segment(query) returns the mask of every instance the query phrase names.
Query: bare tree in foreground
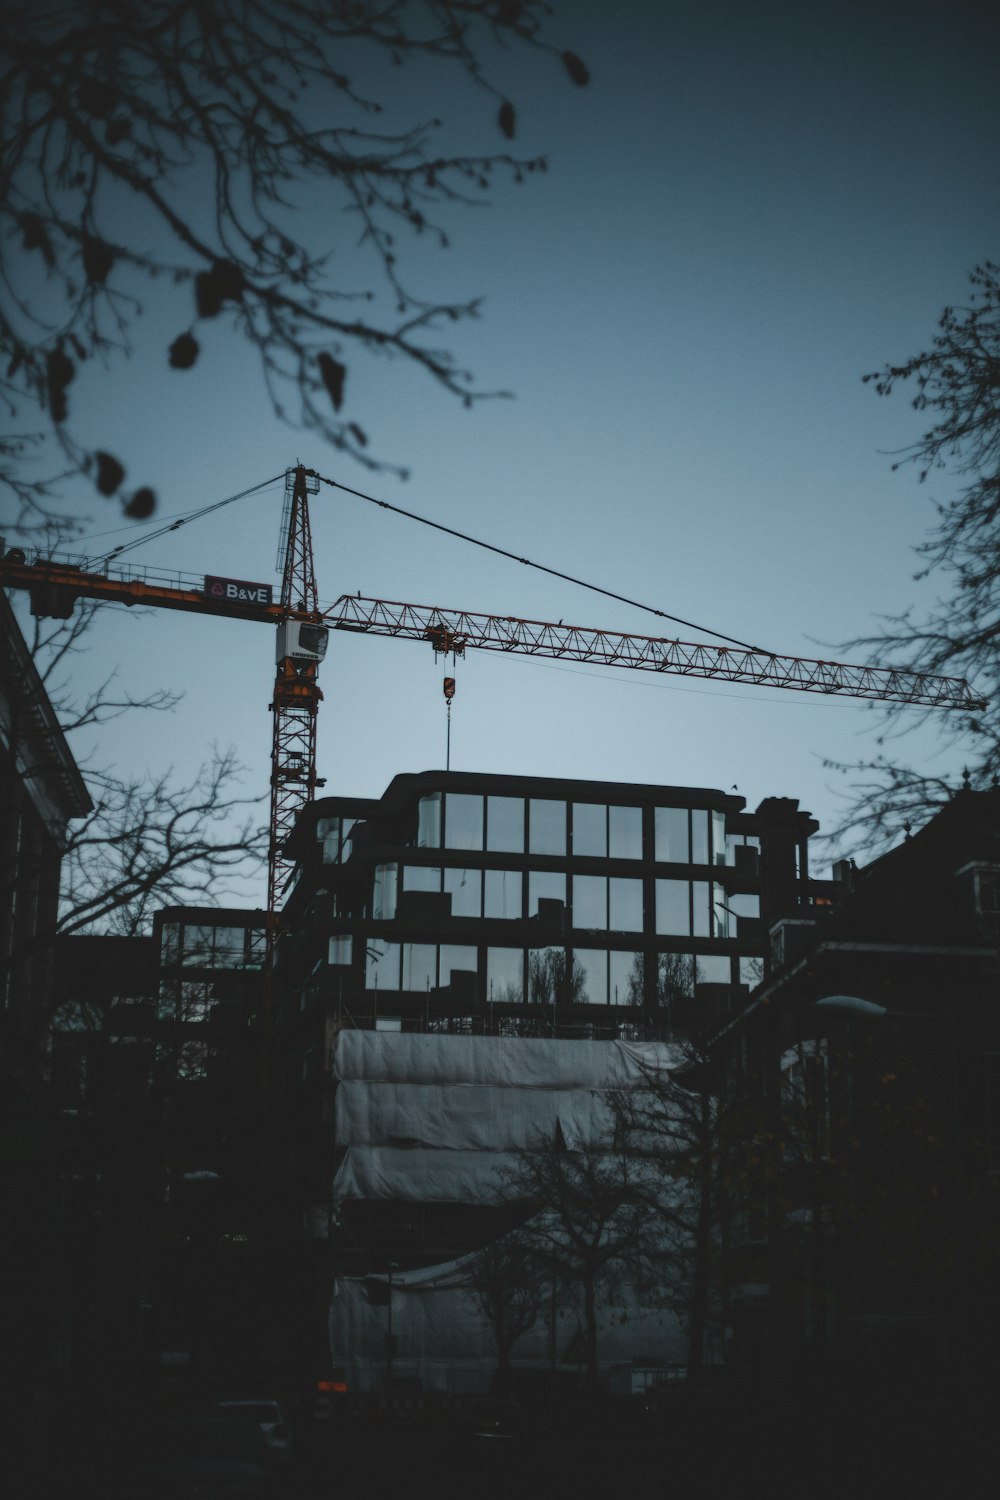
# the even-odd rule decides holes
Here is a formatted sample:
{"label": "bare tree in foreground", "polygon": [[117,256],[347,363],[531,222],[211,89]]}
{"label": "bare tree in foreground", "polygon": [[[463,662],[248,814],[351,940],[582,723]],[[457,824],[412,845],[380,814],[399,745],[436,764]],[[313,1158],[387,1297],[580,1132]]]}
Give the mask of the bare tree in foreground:
{"label": "bare tree in foreground", "polygon": [[[200,332],[214,322],[243,337],[255,353],[276,412],[370,466],[369,438],[350,402],[350,366],[362,354],[397,356],[467,403],[481,393],[441,342],[442,330],[478,314],[478,300],[444,300],[412,290],[402,264],[411,237],[447,247],[451,210],[482,200],[497,172],[517,183],[546,165],[507,150],[518,129],[515,105],[490,82],[488,57],[500,46],[550,54],[575,85],[589,81],[583,61],[545,39],[546,0],[280,0],[69,0],[58,6],[15,0],[5,7],[0,59],[0,230],[8,253],[0,293],[0,389],[11,435],[0,448],[0,476],[19,504],[22,526],[51,519],[59,487],[40,473],[39,426],[56,437],[63,466],[88,473],[102,496],[118,496],[127,515],[142,520],[156,505],[148,483],[128,488],[114,430],[99,449],[75,434],[71,419],[73,388],[88,361],[110,366],[145,336],[138,318],[151,297],[173,310],[174,326],[161,352],[174,371],[188,370],[200,359]],[[454,84],[478,86],[495,119],[500,151],[464,151],[440,144],[440,102]],[[395,85],[402,71],[419,68],[428,106],[408,125],[394,119]],[[359,250],[368,258],[349,270],[341,262]]]}
{"label": "bare tree in foreground", "polygon": [[[966,754],[972,783],[985,786],[1000,775],[1000,322],[1000,265],[986,261],[970,274],[971,293],[965,305],[945,308],[929,349],[864,378],[884,397],[905,386],[913,392],[912,405],[930,423],[922,435],[895,463],[916,465],[921,483],[943,470],[959,477],[956,498],[939,506],[936,527],[916,551],[923,562],[917,577],[935,576],[943,593],[923,618],[910,612],[886,620],[884,631],[845,646],[868,648],[874,660],[924,672],[966,677],[990,702],[979,714],[933,718],[943,743]],[[895,750],[901,735],[933,713],[890,704],[880,710],[886,725],[877,756],[850,765],[827,763],[852,777],[851,798],[835,837],[860,834],[883,845],[897,838],[910,820],[923,820],[954,793],[946,776],[906,763]]]}
{"label": "bare tree in foreground", "polygon": [[567,1148],[558,1130],[553,1140],[542,1140],[519,1153],[517,1163],[505,1173],[503,1195],[507,1202],[527,1206],[533,1214],[519,1235],[522,1243],[550,1282],[553,1278],[577,1291],[581,1299],[588,1382],[596,1384],[598,1364],[598,1300],[613,1300],[617,1286],[640,1254],[644,1240],[645,1211],[625,1154],[614,1146],[610,1116],[608,1140]]}
{"label": "bare tree in foreground", "polygon": [[512,1351],[515,1343],[535,1325],[539,1318],[543,1294],[542,1267],[523,1238],[516,1232],[483,1246],[471,1263],[472,1285],[477,1302],[492,1331],[497,1354],[498,1386],[505,1390],[509,1383]]}

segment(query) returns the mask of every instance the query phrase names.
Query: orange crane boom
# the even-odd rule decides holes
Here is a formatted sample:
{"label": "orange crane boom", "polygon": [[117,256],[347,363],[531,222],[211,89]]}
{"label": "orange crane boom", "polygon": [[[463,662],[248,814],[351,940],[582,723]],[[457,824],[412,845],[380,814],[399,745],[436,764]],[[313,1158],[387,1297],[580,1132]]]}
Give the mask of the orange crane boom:
{"label": "orange crane boom", "polygon": [[320,476],[300,466],[287,472],[279,564],[282,580],[280,600],[273,600],[271,586],[215,577],[52,559],[0,546],[0,587],[29,590],[33,614],[68,618],[78,599],[173,609],[277,625],[277,669],[274,689],[268,911],[273,914],[291,866],[284,856],[285,842],[302,807],[313,798],[316,788],[316,720],[321,695],[317,679],[329,628],[429,642],[436,652],[462,654],[470,648],[933,708],[977,711],[986,706],[964,679],[782,655],[740,646],[723,646],[346,595],[322,609],[317,600],[307,496],[317,490]]}

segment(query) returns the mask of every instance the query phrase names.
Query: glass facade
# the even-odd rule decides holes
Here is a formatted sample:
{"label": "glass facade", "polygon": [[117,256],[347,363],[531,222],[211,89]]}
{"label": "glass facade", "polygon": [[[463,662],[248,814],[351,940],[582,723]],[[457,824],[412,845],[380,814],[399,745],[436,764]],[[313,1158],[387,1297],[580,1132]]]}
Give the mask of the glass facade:
{"label": "glass facade", "polygon": [[[366,914],[372,925],[392,922],[386,943],[370,935],[362,943],[338,936],[330,940],[329,963],[364,972],[366,989],[399,992],[413,1000],[450,988],[469,998],[470,1013],[481,1005],[555,1007],[557,1013],[576,1005],[668,1009],[671,1028],[697,1003],[698,986],[755,982],[760,970],[758,921],[760,905],[754,886],[757,841],[752,834],[726,835],[726,813],[714,808],[605,800],[568,801],[561,798],[491,792],[487,778],[476,791],[470,777],[460,791],[445,790],[416,797],[417,846],[433,851],[434,864],[406,863],[394,846],[413,836],[405,804],[395,803],[384,829],[366,833],[363,858],[371,862],[367,900],[351,894],[348,869],[329,895],[345,912]],[[320,819],[325,862],[350,834],[354,819]],[[164,951],[186,953],[181,935],[164,930]],[[447,898],[403,904],[397,890]],[[525,1021],[529,1029],[552,1024],[555,1016]],[[212,939],[213,949],[225,962],[226,942]]]}

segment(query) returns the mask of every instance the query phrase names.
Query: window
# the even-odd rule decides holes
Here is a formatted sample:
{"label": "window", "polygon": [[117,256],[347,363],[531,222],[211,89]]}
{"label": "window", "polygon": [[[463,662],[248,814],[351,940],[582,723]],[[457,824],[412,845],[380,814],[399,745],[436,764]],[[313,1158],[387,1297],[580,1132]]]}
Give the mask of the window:
{"label": "window", "polygon": [[180,939],[180,925],[175,923],[163,924],[161,935],[161,963],[166,966],[178,962]]}
{"label": "window", "polygon": [[607,829],[607,809],[604,805],[577,803],[572,808],[573,822],[573,855],[580,856],[606,858],[608,850]]}
{"label": "window", "polygon": [[763,959],[756,956],[740,955],[739,960],[739,983],[754,988],[763,981]]}
{"label": "window", "polygon": [[436,849],[441,847],[442,804],[443,798],[439,791],[420,798],[418,805],[418,823],[417,846],[421,848],[431,848]]}
{"label": "window", "polygon": [[451,913],[452,917],[475,918],[480,917],[482,906],[482,873],[478,870],[455,868],[445,868],[444,873],[444,889],[451,897]]}
{"label": "window", "polygon": [[656,933],[662,935],[689,935],[691,931],[690,896],[689,882],[683,880],[659,879],[655,883],[656,915]]}
{"label": "window", "polygon": [[402,945],[402,983],[401,987],[404,991],[425,992],[437,986],[437,948],[431,944],[406,943]]}
{"label": "window", "polygon": [[606,930],[608,925],[607,904],[607,880],[604,876],[574,875],[572,882],[573,908],[573,926],[579,929]]}
{"label": "window", "polygon": [[656,986],[656,1004],[670,1013],[689,1010],[693,997],[694,973],[694,961],[692,955],[685,953],[659,953],[657,957]]}
{"label": "window", "polygon": [[352,937],[348,935],[330,936],[328,947],[328,964],[333,965],[349,965],[352,961]]}
{"label": "window", "polygon": [[470,972],[474,975],[478,972],[478,952],[475,946],[467,945],[442,945],[440,949],[440,964],[439,973],[441,986],[445,986],[451,983],[453,971]]}
{"label": "window", "polygon": [[398,868],[396,864],[376,865],[374,872],[372,907],[371,915],[374,920],[394,920],[396,912]]}
{"label": "window", "polygon": [[163,964],[180,961],[183,966],[209,968],[257,968],[261,966],[266,948],[266,932],[262,929],[250,929],[242,927],[204,925],[176,926],[168,939],[166,926],[163,935]]}
{"label": "window", "polygon": [[528,1001],[533,1004],[554,1005],[565,1001],[566,951],[560,948],[539,948],[528,950]]}
{"label": "window", "polygon": [[731,960],[727,954],[721,955],[700,955],[694,958],[696,983],[721,984],[727,985],[731,983]]}
{"label": "window", "polygon": [[532,917],[538,915],[538,904],[540,899],[561,901],[565,907],[566,899],[566,875],[561,872],[548,872],[530,871],[528,877],[528,916]]}
{"label": "window", "polygon": [[442,887],[442,871],[441,867],[406,865],[403,871],[403,890],[439,893]]}
{"label": "window", "polygon": [[616,1005],[643,1006],[645,993],[644,962],[642,952],[612,950],[609,955],[609,1003]]}
{"label": "window", "polygon": [[582,1003],[605,1005],[608,1003],[608,954],[606,950],[576,949],[574,953],[574,969],[579,968],[580,974],[580,987],[577,999]]}
{"label": "window", "polygon": [[487,999],[489,1003],[512,1004],[522,1004],[524,997],[523,971],[524,965],[524,955],[521,949],[497,947],[488,947],[487,952]]}
{"label": "window", "polygon": [[704,865],[709,863],[709,813],[704,809],[691,809],[691,857],[692,863]]}
{"label": "window", "polygon": [[400,974],[401,952],[399,943],[387,943],[375,938],[369,938],[366,948],[366,989],[396,990],[400,989]]}
{"label": "window", "polygon": [[352,817],[330,817],[317,820],[316,831],[317,838],[322,844],[322,858],[324,864],[337,864],[343,862],[349,850],[349,837],[358,820]]}
{"label": "window", "polygon": [[520,871],[489,870],[484,871],[484,916],[491,919],[520,920],[522,916],[523,896],[523,878]]}
{"label": "window", "polygon": [[487,799],[487,851],[498,852],[524,853],[524,802],[521,798],[490,795]]}
{"label": "window", "polygon": [[657,807],[654,813],[655,857],[658,862],[690,863],[690,846],[687,809]]}
{"label": "window", "polygon": [[625,932],[641,932],[643,928],[643,895],[642,880],[624,877],[611,877],[609,881],[609,926],[612,931]]}
{"label": "window", "polygon": [[717,866],[725,866],[727,862],[726,818],[724,812],[713,810],[711,814],[712,834],[712,861]]}
{"label": "window", "polygon": [[445,796],[445,843],[447,848],[480,851],[483,847],[483,816],[484,800],[481,795],[449,793]]}
{"label": "window", "polygon": [[529,799],[529,851],[534,854],[561,856],[566,854],[566,804],[562,801]]}
{"label": "window", "polygon": [[609,848],[611,858],[624,859],[642,859],[642,808],[612,805],[609,809]]}

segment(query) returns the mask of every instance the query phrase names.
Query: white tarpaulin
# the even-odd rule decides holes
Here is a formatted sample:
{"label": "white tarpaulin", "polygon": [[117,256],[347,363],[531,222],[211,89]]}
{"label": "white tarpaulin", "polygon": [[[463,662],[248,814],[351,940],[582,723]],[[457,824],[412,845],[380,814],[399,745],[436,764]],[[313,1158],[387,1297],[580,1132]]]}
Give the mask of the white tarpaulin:
{"label": "white tarpaulin", "polygon": [[557,1128],[570,1151],[601,1139],[608,1129],[607,1091],[635,1086],[668,1072],[675,1055],[664,1044],[451,1036],[352,1030],[339,1034],[335,1052],[336,1099],[335,1124],[339,1163],[333,1194],[338,1205],[348,1199],[390,1199],[484,1203],[495,1200],[500,1170],[512,1164],[516,1151],[556,1137]]}
{"label": "white tarpaulin", "polygon": [[435,1034],[348,1030],[338,1036],[334,1059],[334,1074],[337,1079],[409,1083],[497,1085],[505,1087],[555,1089],[593,1088],[604,1089],[641,1084],[643,1079],[669,1069],[675,1053],[665,1044],[616,1041],[580,1041],[530,1038],[460,1037]]}
{"label": "white tarpaulin", "polygon": [[[394,1273],[391,1293],[395,1376],[420,1380],[423,1390],[459,1393],[487,1390],[497,1361],[491,1332],[472,1290],[469,1268],[471,1256],[459,1260],[422,1270]],[[329,1318],[333,1365],[343,1368],[351,1391],[377,1391],[384,1381],[390,1293],[386,1277],[337,1279]],[[598,1308],[598,1348],[601,1367],[642,1365],[661,1369],[684,1364],[687,1345],[675,1314],[660,1308],[639,1305],[628,1285],[618,1287],[613,1303]],[[515,1365],[547,1369],[550,1357],[551,1302],[545,1299],[535,1326],[515,1342],[513,1353]],[[563,1368],[578,1365],[580,1314],[565,1292],[563,1305],[555,1306],[556,1362]]]}
{"label": "white tarpaulin", "polygon": [[[608,1094],[620,1088],[635,1090],[668,1074],[681,1058],[665,1044],[480,1037],[350,1030],[339,1034],[335,1048],[337,1169],[334,1201],[452,1203],[487,1206],[497,1201],[503,1170],[516,1164],[519,1150],[559,1138],[570,1152],[608,1139]],[[397,1342],[394,1373],[419,1377],[427,1390],[486,1390],[496,1361],[490,1328],[469,1286],[468,1259],[393,1275],[392,1326]],[[330,1316],[333,1364],[345,1367],[352,1390],[376,1390],[384,1376],[389,1290],[385,1276],[337,1279]],[[643,1362],[661,1368],[684,1361],[684,1340],[675,1316],[652,1304],[639,1307],[629,1286],[619,1284],[600,1316],[599,1355],[602,1368]],[[549,1307],[515,1349],[516,1362],[546,1367],[550,1358]],[[581,1318],[569,1291],[555,1314],[557,1345],[571,1347]],[[559,1363],[574,1363],[568,1354],[560,1354]]]}

